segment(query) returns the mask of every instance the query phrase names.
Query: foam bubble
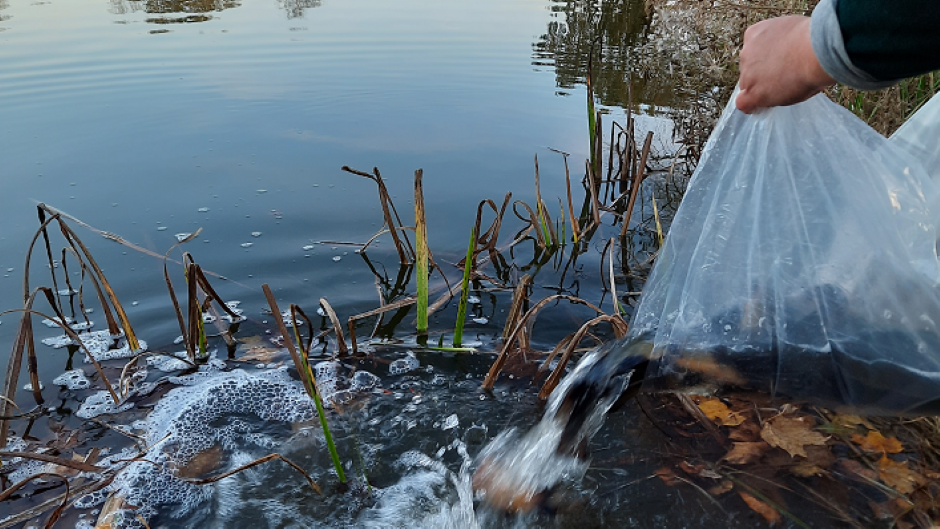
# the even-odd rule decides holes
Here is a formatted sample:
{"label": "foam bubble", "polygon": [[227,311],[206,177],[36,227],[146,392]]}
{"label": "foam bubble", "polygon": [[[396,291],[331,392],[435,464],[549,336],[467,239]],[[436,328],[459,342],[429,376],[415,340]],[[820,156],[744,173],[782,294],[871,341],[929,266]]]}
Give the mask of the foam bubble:
{"label": "foam bubble", "polygon": [[110,394],[107,390],[102,390],[91,395],[85,399],[76,414],[77,417],[89,419],[100,415],[118,413],[128,410],[134,405],[130,402],[126,402],[120,405],[115,404]]}
{"label": "foam bubble", "polygon": [[157,404],[145,423],[134,423],[145,431],[144,436],[150,448],[143,458],[155,463],[132,462],[115,480],[108,490],[123,495],[128,503],[141,507],[135,512],[147,518],[159,508],[171,508],[170,516],[182,518],[210,499],[214,489],[191,484],[176,477],[172,469],[183,467],[198,454],[214,446],[233,448],[240,443],[248,443],[270,449],[278,445],[274,438],[256,431],[239,416],[252,415],[262,420],[289,423],[313,420],[316,416],[315,408],[300,383],[291,379],[284,368],[253,373],[240,370],[225,372],[210,370],[200,372],[200,377],[189,377],[189,387],[172,389]]}
{"label": "foam bubble", "polygon": [[87,389],[90,387],[91,383],[84,373],[82,369],[79,368],[63,373],[54,379],[53,383],[57,385],[64,386],[70,390],[78,390]]}
{"label": "foam bubble", "polygon": [[[121,336],[113,337],[107,329],[102,331],[84,332],[77,334],[80,342],[91,354],[99,362],[107,360],[129,358],[147,349],[147,342],[138,339],[140,350],[131,350],[126,340]],[[43,344],[57,349],[71,345],[80,345],[67,335],[64,334],[56,337],[42,339]],[[88,357],[84,358],[85,363],[92,363]],[[116,346],[112,347],[116,342]]]}
{"label": "foam bubble", "polygon": [[182,370],[191,367],[189,363],[183,360],[187,357],[186,351],[181,351],[179,352],[172,353],[173,357],[164,355],[155,355],[147,357],[147,365],[163,372],[169,372]]}
{"label": "foam bubble", "polygon": [[412,371],[420,367],[420,363],[413,352],[408,351],[405,358],[399,359],[392,362],[389,366],[389,371],[391,375],[401,375]]}

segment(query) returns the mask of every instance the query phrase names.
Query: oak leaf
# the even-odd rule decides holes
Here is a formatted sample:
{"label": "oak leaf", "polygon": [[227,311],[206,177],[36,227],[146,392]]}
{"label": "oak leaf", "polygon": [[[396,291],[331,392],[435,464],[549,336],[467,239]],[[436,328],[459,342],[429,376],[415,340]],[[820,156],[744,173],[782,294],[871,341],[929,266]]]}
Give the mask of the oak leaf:
{"label": "oak leaf", "polygon": [[744,465],[756,462],[760,459],[764,452],[771,447],[764,441],[757,442],[734,442],[732,448],[723,458],[726,462],[736,465]]}
{"label": "oak leaf", "polygon": [[772,446],[781,448],[787,452],[793,457],[797,456],[808,457],[803,447],[807,445],[825,445],[828,438],[811,429],[812,425],[807,417],[789,417],[780,416],[766,421],[761,433],[761,437]]}
{"label": "oak leaf", "polygon": [[717,398],[693,397],[693,400],[706,417],[721,426],[735,426],[739,425],[745,421],[745,417],[731,410]]}
{"label": "oak leaf", "polygon": [[895,437],[884,437],[879,431],[870,431],[867,436],[862,436],[858,434],[853,435],[852,440],[864,450],[870,452],[881,452],[884,454],[895,454],[903,451],[903,446]]}
{"label": "oak leaf", "polygon": [[737,492],[740,496],[750,508],[762,516],[771,524],[775,524],[781,520],[781,513],[768,504],[743,491]]}

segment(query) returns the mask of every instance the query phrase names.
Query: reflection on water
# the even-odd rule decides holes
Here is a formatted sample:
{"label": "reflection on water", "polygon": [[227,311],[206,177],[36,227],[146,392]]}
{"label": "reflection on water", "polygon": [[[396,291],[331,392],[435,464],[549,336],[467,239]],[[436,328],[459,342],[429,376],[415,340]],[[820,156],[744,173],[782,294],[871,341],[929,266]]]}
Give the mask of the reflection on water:
{"label": "reflection on water", "polygon": [[650,20],[645,0],[620,0],[612,2],[599,2],[595,0],[552,0],[551,10],[553,19],[548,25],[546,31],[533,46],[533,66],[554,67],[559,95],[568,95],[577,85],[585,85],[590,51],[595,50],[592,84],[596,95],[601,104],[612,107],[626,107],[631,101],[671,105],[671,91],[662,89],[663,83],[638,74],[636,70],[635,49],[644,41]]}
{"label": "reflection on water", "polygon": [[[162,14],[177,13],[204,13],[217,12],[241,6],[241,2],[234,0],[111,0],[110,13],[122,15],[142,11],[146,13]],[[208,21],[212,16],[204,18]],[[155,19],[147,19],[150,21]]]}
{"label": "reflection on water", "polygon": [[[0,11],[9,7],[9,5],[8,0],[0,0]],[[1,22],[10,18],[8,15],[6,16],[1,13],[0,14],[0,22]],[[7,28],[0,27],[0,31],[3,31]]]}
{"label": "reflection on water", "polygon": [[[147,23],[162,24],[201,22],[212,20],[212,16],[206,13],[219,12],[224,10],[238,7],[242,5],[239,0],[110,0],[111,5],[109,10],[112,14],[123,15],[139,12],[158,14],[188,13],[192,15],[181,17],[171,17],[148,18]],[[277,5],[285,11],[289,19],[303,17],[306,9],[322,6],[322,0],[278,0]],[[6,6],[6,0],[2,0],[0,4],[0,9]]]}
{"label": "reflection on water", "polygon": [[288,18],[296,18],[303,17],[306,9],[318,7],[322,4],[321,0],[278,0],[278,4],[287,14]]}

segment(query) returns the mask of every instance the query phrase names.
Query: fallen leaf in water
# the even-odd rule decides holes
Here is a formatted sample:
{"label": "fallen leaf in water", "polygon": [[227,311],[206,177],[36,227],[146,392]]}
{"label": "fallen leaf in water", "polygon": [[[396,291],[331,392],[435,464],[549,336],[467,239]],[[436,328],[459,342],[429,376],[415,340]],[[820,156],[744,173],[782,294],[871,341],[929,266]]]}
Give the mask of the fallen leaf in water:
{"label": "fallen leaf in water", "polygon": [[733,482],[729,480],[724,480],[717,485],[716,485],[708,489],[708,492],[713,495],[718,496],[723,494],[733,489]]}
{"label": "fallen leaf in water", "polygon": [[693,396],[692,399],[707,418],[722,426],[735,426],[739,425],[745,421],[745,417],[731,410],[717,398],[703,397],[699,397]]}
{"label": "fallen leaf in water", "polygon": [[813,430],[811,421],[806,417],[789,417],[779,416],[766,422],[761,432],[761,437],[772,446],[781,448],[789,453],[793,457],[797,456],[808,457],[803,447],[807,445],[825,445],[828,438]]}
{"label": "fallen leaf in water", "polygon": [[675,366],[681,368],[698,373],[717,382],[733,385],[745,385],[747,381],[734,368],[719,363],[711,357],[703,354],[692,357],[676,358],[673,362]]}
{"label": "fallen leaf in water", "polygon": [[176,475],[181,478],[199,478],[219,468],[222,462],[224,452],[221,446],[216,445],[205,450],[197,454],[188,462],[183,466],[176,468]]}
{"label": "fallen leaf in water", "polygon": [[732,448],[723,458],[726,462],[736,465],[746,465],[758,461],[767,449],[771,448],[769,444],[763,441],[755,442],[734,442]]}
{"label": "fallen leaf in water", "polygon": [[856,426],[861,425],[871,430],[875,429],[873,425],[866,419],[857,415],[845,414],[835,414],[832,420],[833,423],[842,426],[852,428]]}
{"label": "fallen leaf in water", "polygon": [[278,349],[261,347],[251,347],[242,354],[237,357],[234,361],[243,362],[248,362],[255,361],[267,364],[282,354],[282,351]]}
{"label": "fallen leaf in water", "polygon": [[903,451],[903,446],[896,438],[892,437],[885,438],[879,431],[871,431],[864,437],[858,434],[853,435],[852,441],[856,443],[864,450],[870,452],[881,452],[884,454],[895,454]]}
{"label": "fallen leaf in water", "polygon": [[898,492],[902,494],[911,494],[916,488],[925,483],[924,477],[908,468],[908,461],[899,462],[891,459],[885,455],[878,461],[879,479],[887,485],[893,488]]}
{"label": "fallen leaf in water", "polygon": [[739,491],[738,493],[740,496],[750,508],[762,516],[771,524],[775,524],[781,520],[781,516],[779,512],[768,504],[745,492]]}

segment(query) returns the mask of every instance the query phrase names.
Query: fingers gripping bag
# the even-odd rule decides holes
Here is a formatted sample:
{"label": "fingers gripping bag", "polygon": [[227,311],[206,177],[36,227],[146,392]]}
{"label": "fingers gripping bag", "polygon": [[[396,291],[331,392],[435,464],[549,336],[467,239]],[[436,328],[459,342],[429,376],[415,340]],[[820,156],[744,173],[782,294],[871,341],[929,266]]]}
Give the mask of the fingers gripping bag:
{"label": "fingers gripping bag", "polygon": [[903,414],[940,413],[940,276],[936,248],[936,186],[923,166],[937,161],[940,148],[940,99],[927,105],[890,141],[846,110],[820,95],[802,103],[746,115],[735,109],[733,96],[708,142],[643,293],[626,343],[643,343],[650,361],[646,371],[646,389],[678,389],[694,386],[739,386],[766,391],[776,396],[850,407],[870,413]]}

